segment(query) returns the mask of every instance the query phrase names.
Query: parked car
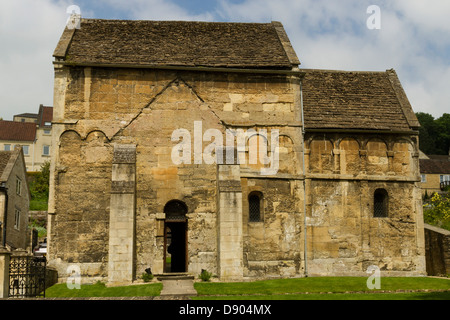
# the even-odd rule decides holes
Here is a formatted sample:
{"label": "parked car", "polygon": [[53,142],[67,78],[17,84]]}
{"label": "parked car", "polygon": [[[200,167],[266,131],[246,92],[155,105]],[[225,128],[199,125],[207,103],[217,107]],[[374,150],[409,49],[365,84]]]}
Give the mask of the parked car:
{"label": "parked car", "polygon": [[41,257],[45,257],[47,253],[47,243],[45,242],[41,243],[40,243],[38,248],[36,248],[34,252],[34,256]]}

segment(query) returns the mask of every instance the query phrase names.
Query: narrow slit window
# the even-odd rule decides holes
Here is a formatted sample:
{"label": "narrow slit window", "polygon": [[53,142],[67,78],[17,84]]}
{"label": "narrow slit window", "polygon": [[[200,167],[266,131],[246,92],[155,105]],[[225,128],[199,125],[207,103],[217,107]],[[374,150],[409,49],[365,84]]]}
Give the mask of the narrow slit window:
{"label": "narrow slit window", "polygon": [[377,189],[374,194],[374,209],[373,216],[377,218],[381,218],[388,217],[388,194],[386,190],[382,189]]}
{"label": "narrow slit window", "polygon": [[249,222],[260,222],[261,220],[261,199],[262,197],[258,194],[250,194],[248,200],[249,198]]}

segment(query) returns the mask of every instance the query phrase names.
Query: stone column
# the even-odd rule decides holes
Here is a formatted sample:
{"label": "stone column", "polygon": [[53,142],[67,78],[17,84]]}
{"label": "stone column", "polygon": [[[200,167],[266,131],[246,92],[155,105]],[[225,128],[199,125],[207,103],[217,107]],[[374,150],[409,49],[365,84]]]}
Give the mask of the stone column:
{"label": "stone column", "polygon": [[[228,161],[224,161],[225,164],[218,164],[217,178],[218,188],[217,224],[218,226],[218,271],[220,279],[224,281],[228,281],[239,280],[243,278],[243,230],[242,193],[240,175],[240,167],[236,161],[232,164]],[[235,160],[237,156],[235,148],[234,155]],[[226,159],[225,150],[223,159]]]}
{"label": "stone column", "polygon": [[110,285],[118,285],[129,284],[133,281],[134,275],[135,224],[135,205],[136,145],[115,145],[112,172],[112,178],[110,208],[109,245],[108,280]]}
{"label": "stone column", "polygon": [[0,247],[0,299],[4,298],[8,298],[9,292],[9,273],[10,257],[11,253],[9,251],[2,247]]}

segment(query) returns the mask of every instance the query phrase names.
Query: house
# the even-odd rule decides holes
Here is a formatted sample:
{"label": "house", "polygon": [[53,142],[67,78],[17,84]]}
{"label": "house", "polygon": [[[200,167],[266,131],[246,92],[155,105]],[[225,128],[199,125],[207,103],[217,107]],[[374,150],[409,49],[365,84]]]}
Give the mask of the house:
{"label": "house", "polygon": [[53,114],[53,107],[40,105],[38,114],[25,113],[13,116],[14,121],[0,121],[0,149],[5,151],[14,150],[15,146],[21,146],[24,154],[28,172],[34,172],[39,171],[45,162],[50,160],[52,120]]}
{"label": "house", "polygon": [[446,187],[450,186],[450,161],[448,156],[428,156],[420,160],[421,186],[423,195],[427,194],[429,196],[436,192],[440,193],[444,191]]}
{"label": "house", "polygon": [[54,52],[55,85],[52,145],[50,179],[48,254],[49,265],[57,269],[62,280],[67,276],[67,267],[79,267],[83,282],[101,280],[113,285],[134,282],[149,268],[155,274],[183,272],[198,275],[204,268],[224,281],[234,280],[325,275],[366,276],[367,269],[374,265],[382,269],[384,275],[425,275],[425,252],[419,169],[418,122],[395,71],[357,72],[301,69],[299,60],[281,23],[235,23],[82,19],[79,29],[65,29]]}
{"label": "house", "polygon": [[1,246],[11,249],[28,249],[30,236],[28,230],[28,216],[30,197],[28,186],[24,156],[22,148],[16,146],[15,150],[7,151],[0,151],[0,213],[1,233],[0,237],[1,241]]}

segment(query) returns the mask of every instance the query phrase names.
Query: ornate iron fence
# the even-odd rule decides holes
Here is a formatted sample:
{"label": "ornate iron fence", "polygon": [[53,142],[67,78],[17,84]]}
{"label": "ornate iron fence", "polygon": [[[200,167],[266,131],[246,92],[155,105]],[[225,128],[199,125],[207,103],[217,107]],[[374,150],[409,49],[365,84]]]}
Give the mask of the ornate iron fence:
{"label": "ornate iron fence", "polygon": [[46,275],[46,257],[20,256],[12,256],[11,258],[9,270],[10,279],[9,292],[9,297],[16,298],[45,297]]}

